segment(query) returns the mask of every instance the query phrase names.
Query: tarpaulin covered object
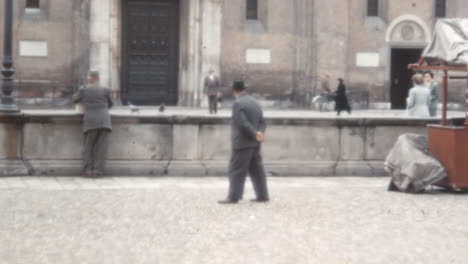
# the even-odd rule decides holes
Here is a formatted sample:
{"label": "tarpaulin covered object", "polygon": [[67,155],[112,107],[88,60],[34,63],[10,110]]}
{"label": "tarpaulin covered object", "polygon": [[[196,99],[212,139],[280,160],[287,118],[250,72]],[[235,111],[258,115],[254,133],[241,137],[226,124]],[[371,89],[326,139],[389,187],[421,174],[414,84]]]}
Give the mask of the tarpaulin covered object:
{"label": "tarpaulin covered object", "polygon": [[427,138],[424,136],[416,134],[402,134],[398,139],[393,148],[387,157],[385,163],[385,170],[391,174],[391,184],[399,190],[405,192],[413,192],[415,193],[423,191],[428,186],[441,181],[448,176],[443,166],[434,158],[429,154]]}
{"label": "tarpaulin covered object", "polygon": [[449,65],[464,65],[468,64],[468,19],[456,18],[451,18],[449,19],[439,19],[435,25],[433,39],[423,52],[422,56],[427,63],[434,64],[446,63]]}

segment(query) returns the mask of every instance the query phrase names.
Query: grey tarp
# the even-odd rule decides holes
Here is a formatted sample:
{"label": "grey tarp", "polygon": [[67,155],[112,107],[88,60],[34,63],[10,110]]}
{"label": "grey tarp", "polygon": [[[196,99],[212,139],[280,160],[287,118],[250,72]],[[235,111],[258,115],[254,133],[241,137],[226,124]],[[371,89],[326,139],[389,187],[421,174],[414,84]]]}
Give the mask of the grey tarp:
{"label": "grey tarp", "polygon": [[429,64],[444,62],[451,64],[460,64],[464,65],[468,64],[468,19],[456,18],[449,19],[439,19],[435,26],[432,42],[427,46],[422,55]]}
{"label": "grey tarp", "polygon": [[436,183],[447,177],[445,170],[439,162],[429,154],[427,139],[425,136],[414,134],[402,134],[398,139],[393,148],[387,157],[385,163],[385,169],[391,174],[391,182],[398,190],[406,192],[419,192],[424,190],[426,186]]}

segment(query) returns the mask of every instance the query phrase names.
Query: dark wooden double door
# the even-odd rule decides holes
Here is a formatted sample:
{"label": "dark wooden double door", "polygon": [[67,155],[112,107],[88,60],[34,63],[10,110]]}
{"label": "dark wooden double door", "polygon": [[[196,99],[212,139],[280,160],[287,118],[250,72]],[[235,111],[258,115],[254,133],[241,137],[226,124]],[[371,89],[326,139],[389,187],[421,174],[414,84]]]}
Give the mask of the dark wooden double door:
{"label": "dark wooden double door", "polygon": [[405,109],[407,104],[406,99],[408,96],[410,88],[413,86],[411,79],[414,72],[413,70],[408,68],[408,64],[417,63],[422,53],[422,49],[415,48],[411,49],[397,48],[391,49],[391,78],[392,82],[391,87],[391,105],[392,109]]}
{"label": "dark wooden double door", "polygon": [[121,96],[124,104],[145,105],[158,105],[163,103],[167,105],[177,105],[178,91],[179,18],[179,0],[122,0],[122,61],[121,84]]}

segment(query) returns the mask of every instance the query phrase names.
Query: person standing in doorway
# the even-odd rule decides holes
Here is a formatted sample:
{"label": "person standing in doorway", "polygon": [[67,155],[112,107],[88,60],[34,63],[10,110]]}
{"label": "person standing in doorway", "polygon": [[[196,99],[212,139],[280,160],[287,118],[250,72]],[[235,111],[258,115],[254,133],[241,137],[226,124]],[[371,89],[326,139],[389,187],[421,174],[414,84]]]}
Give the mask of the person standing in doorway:
{"label": "person standing in doorway", "polygon": [[335,92],[335,109],[337,113],[338,117],[342,113],[340,112],[346,110],[350,115],[351,113],[351,108],[349,104],[346,91],[346,87],[342,78],[338,78],[339,85],[338,86]]}
{"label": "person standing in doorway", "polygon": [[236,98],[233,107],[232,113],[231,136],[232,152],[229,167],[229,189],[227,198],[218,202],[222,204],[233,204],[242,199],[247,172],[249,173],[254,189],[257,198],[252,200],[254,202],[268,202],[269,198],[266,175],[264,170],[261,152],[261,145],[265,139],[264,135],[266,127],[262,109],[256,100],[251,96],[247,94],[244,82],[240,81],[236,81],[233,85],[233,93]]}
{"label": "person standing in doorway", "polygon": [[410,116],[429,117],[429,106],[431,102],[431,97],[429,88],[424,86],[424,79],[423,75],[418,73],[412,76],[412,81],[414,85],[409,91],[409,96],[407,99],[407,107],[408,115]]}
{"label": "person standing in doorway", "polygon": [[433,80],[434,76],[433,72],[427,70],[424,74],[424,82],[426,87],[429,88],[430,94],[430,96],[429,113],[431,117],[435,117],[437,114],[437,109],[438,103],[440,99],[439,87],[438,83]]}
{"label": "person standing in doorway", "polygon": [[204,83],[204,96],[208,96],[209,113],[212,114],[216,114],[217,112],[218,96],[220,96],[220,83],[219,78],[215,75],[215,71],[211,68],[208,72],[208,76],[205,78]]}
{"label": "person standing in doorway", "polygon": [[109,135],[112,129],[109,111],[113,104],[111,97],[111,89],[99,86],[99,73],[96,71],[90,71],[88,74],[88,85],[77,92],[72,99],[74,103],[80,103],[84,106],[83,129],[84,135],[83,158],[83,166],[82,175],[89,177],[98,177],[104,174],[108,145]]}

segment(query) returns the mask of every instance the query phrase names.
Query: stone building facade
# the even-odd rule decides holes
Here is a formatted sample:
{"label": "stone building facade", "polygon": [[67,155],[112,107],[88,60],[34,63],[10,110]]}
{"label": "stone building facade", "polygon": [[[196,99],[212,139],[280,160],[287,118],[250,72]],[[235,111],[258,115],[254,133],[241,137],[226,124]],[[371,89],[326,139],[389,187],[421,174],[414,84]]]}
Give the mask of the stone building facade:
{"label": "stone building facade", "polygon": [[[224,94],[229,95],[229,84],[236,79],[245,79],[252,92],[266,101],[291,102],[295,105],[307,106],[312,96],[319,93],[326,78],[330,79],[330,88],[334,88],[336,77],[344,78],[351,94],[372,104],[395,108],[403,108],[409,85],[409,72],[405,65],[416,61],[425,45],[430,41],[434,25],[438,17],[468,17],[468,2],[464,0],[345,0],[103,0],[15,0],[15,62],[18,97],[23,98],[66,98],[82,84],[87,69],[100,70],[102,84],[111,87],[116,98],[124,104],[129,102],[145,105],[156,105],[163,102],[169,105],[200,106],[203,76],[211,67],[221,75]],[[458,102],[464,93],[463,85],[454,82],[449,98]],[[3,0],[0,0],[0,12],[3,12]]]}

